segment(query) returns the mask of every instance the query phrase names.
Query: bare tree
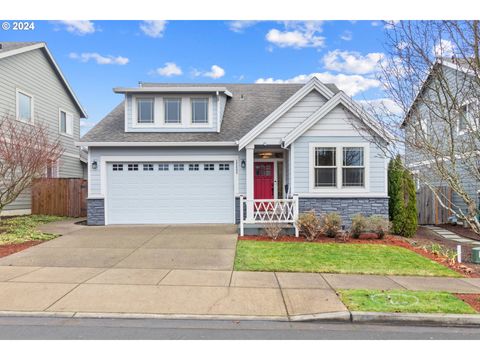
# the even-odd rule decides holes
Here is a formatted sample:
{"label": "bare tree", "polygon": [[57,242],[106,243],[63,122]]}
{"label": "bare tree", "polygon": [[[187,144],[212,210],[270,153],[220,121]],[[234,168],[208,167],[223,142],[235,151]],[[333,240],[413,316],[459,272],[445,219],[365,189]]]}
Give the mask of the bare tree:
{"label": "bare tree", "polygon": [[12,202],[25,190],[31,185],[33,179],[37,177],[44,177],[47,167],[55,163],[63,153],[63,149],[58,139],[52,140],[49,138],[47,128],[39,124],[28,124],[18,121],[13,116],[5,115],[0,118],[0,213],[4,207]]}
{"label": "bare tree", "polygon": [[[385,103],[379,107],[370,106],[369,110],[380,123],[385,134],[391,138],[391,143],[387,144],[364,125],[361,130],[381,148],[388,155],[405,154],[405,165],[421,183],[432,191],[443,207],[450,209],[457,218],[465,222],[477,233],[480,234],[479,212],[476,204],[477,192],[480,188],[480,105],[480,57],[479,48],[480,30],[478,21],[402,21],[386,24],[386,54],[380,63],[381,70],[379,78],[382,82],[390,104]],[[442,185],[449,186],[461,201],[452,202],[438,188]],[[398,111],[392,112],[392,100]]]}

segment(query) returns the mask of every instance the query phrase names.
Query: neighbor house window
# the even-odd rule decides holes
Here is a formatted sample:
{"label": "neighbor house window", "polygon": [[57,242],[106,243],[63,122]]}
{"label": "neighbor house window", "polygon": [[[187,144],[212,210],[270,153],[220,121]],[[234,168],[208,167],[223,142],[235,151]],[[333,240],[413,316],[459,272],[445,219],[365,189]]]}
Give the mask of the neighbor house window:
{"label": "neighbor house window", "polygon": [[158,170],[161,171],[168,171],[169,169],[169,164],[159,164],[158,166]]}
{"label": "neighbor house window", "polygon": [[208,123],[208,105],[209,101],[208,98],[195,98],[191,100],[192,112],[192,123],[195,124],[204,124]]}
{"label": "neighbor house window", "polygon": [[458,117],[458,128],[459,132],[463,132],[467,131],[471,128],[476,127],[477,124],[473,117],[473,105],[471,102],[460,107],[460,109]]}
{"label": "neighbor house window", "polygon": [[62,110],[60,110],[59,120],[60,122],[60,133],[62,134],[69,135],[73,135],[73,116],[72,114]]}
{"label": "neighbor house window", "polygon": [[17,119],[21,121],[28,122],[33,122],[33,100],[32,96],[20,91],[17,91]]}
{"label": "neighbor house window", "polygon": [[337,183],[337,179],[336,154],[336,148],[332,147],[316,147],[314,155],[314,187],[336,187]]}
{"label": "neighbor house window", "polygon": [[59,172],[58,161],[52,161],[47,165],[46,172],[46,177],[49,178],[56,178],[59,176]]}
{"label": "neighbor house window", "polygon": [[143,124],[154,123],[154,99],[152,98],[139,98],[141,99],[137,99],[137,122]]}
{"label": "neighbor house window", "polygon": [[204,164],[204,171],[213,171],[214,169],[214,164]]}
{"label": "neighbor house window", "polygon": [[181,99],[179,98],[168,98],[164,100],[165,116],[165,123],[170,124],[176,124],[181,123]]}
{"label": "neighbor house window", "polygon": [[364,151],[364,147],[343,147],[343,158],[342,181],[342,187],[363,187],[365,182]]}

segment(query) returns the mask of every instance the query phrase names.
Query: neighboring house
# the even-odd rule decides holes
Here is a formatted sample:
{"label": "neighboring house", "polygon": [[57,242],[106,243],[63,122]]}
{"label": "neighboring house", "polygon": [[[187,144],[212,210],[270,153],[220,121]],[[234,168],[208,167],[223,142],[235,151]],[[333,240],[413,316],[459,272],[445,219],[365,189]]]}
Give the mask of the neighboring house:
{"label": "neighboring house", "polygon": [[[59,139],[64,151],[60,159],[45,171],[45,177],[81,178],[86,176],[86,159],[74,143],[79,140],[80,132],[80,118],[85,118],[87,115],[45,43],[41,42],[0,42],[0,116],[13,116],[19,121],[27,123],[42,123],[47,127],[52,139]],[[1,215],[9,215],[28,214],[31,210],[31,202],[30,191],[26,191],[4,209]]]}
{"label": "neighboring house", "polygon": [[[472,140],[478,138],[477,134],[470,135],[469,131],[476,131],[480,120],[475,118],[478,114],[478,95],[480,91],[477,75],[470,71],[466,61],[459,59],[447,59],[443,58],[436,60],[415,99],[402,124],[406,139],[405,154],[405,164],[417,178],[416,182],[417,190],[421,187],[421,180],[433,186],[444,186],[442,193],[451,198],[450,208],[467,212],[467,206],[458,194],[450,191],[445,176],[440,174],[435,163],[441,156],[434,158],[430,154],[434,152],[430,150],[421,151],[422,146],[430,146],[437,150],[439,154],[446,154],[447,164],[449,160],[449,144],[452,142],[454,150],[461,153],[463,148],[467,152]],[[479,204],[480,185],[467,169],[464,161],[459,158],[456,161],[456,171],[460,176],[461,185],[467,194]],[[441,206],[432,205],[435,201],[432,194],[432,203],[421,202],[426,206],[419,206],[419,219],[424,219],[423,223],[440,223],[445,221],[448,216],[448,212],[439,217],[438,213]],[[477,159],[470,155],[468,161]]]}
{"label": "neighboring house", "polygon": [[246,208],[246,223],[259,223],[269,220],[261,217],[267,213],[281,212],[291,222],[297,213],[313,209],[320,213],[339,211],[347,223],[355,213],[388,215],[387,184],[387,159],[369,138],[369,132],[358,130],[365,125],[373,129],[377,126],[372,119],[366,117],[360,107],[334,85],[323,83],[314,78],[305,84],[161,84],[143,83],[137,88],[115,88],[114,92],[125,95],[125,100],[84,136],[79,143],[89,149],[89,173],[88,223],[92,225],[117,224],[206,223],[239,223],[240,206]]}

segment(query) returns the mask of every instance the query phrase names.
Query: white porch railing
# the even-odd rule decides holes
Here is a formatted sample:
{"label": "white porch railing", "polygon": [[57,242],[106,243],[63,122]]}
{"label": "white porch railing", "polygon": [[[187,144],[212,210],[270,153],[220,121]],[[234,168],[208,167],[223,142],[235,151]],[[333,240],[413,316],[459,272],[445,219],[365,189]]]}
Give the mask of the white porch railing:
{"label": "white porch railing", "polygon": [[[296,225],[296,222],[298,218],[299,209],[298,196],[294,195],[293,198],[287,199],[247,199],[243,196],[240,196],[240,235],[244,236],[244,224],[264,224],[273,223],[292,224],[295,229],[295,236],[299,237],[298,229]],[[246,217],[245,214],[245,208],[246,210]]]}

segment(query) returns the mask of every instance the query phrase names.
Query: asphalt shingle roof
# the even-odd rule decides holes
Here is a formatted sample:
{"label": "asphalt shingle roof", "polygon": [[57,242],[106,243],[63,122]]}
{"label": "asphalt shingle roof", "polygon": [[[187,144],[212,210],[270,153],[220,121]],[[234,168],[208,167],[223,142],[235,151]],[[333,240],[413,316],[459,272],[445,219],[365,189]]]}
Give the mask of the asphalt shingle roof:
{"label": "asphalt shingle roof", "polygon": [[25,47],[40,43],[42,42],[0,42],[1,47],[0,49],[0,53],[8,52],[9,51],[14,50]]}
{"label": "asphalt shingle roof", "polygon": [[[81,142],[197,142],[220,141],[236,141],[240,139],[303,86],[305,84],[214,84],[220,86],[224,86],[234,95],[227,100],[220,133],[214,132],[209,133],[205,132],[171,132],[167,133],[155,132],[125,132],[124,117],[124,103],[122,102],[86,134],[82,137]],[[145,83],[141,86],[169,87],[174,86],[204,86],[208,84],[161,84]],[[339,91],[334,84],[326,84],[335,94]]]}

